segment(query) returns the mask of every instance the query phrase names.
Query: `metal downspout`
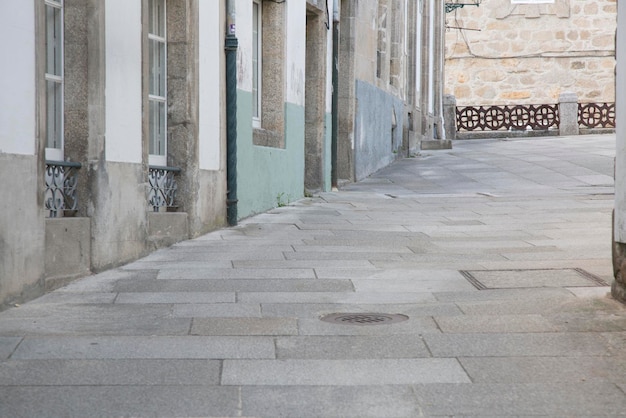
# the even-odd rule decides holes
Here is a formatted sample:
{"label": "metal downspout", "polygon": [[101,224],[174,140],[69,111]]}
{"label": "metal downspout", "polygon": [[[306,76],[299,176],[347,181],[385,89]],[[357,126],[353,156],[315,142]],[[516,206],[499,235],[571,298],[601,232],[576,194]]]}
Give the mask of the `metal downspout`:
{"label": "metal downspout", "polygon": [[331,184],[333,189],[338,188],[337,161],[338,139],[338,104],[339,88],[338,84],[339,70],[339,23],[339,0],[335,0],[333,7],[333,21],[332,25],[333,31],[333,41],[332,76],[332,116],[331,149]]}
{"label": "metal downspout", "polygon": [[225,37],[226,87],[227,157],[227,197],[226,201],[227,207],[227,221],[230,226],[236,226],[238,221],[237,206],[238,201],[237,194],[237,58],[238,40],[236,36],[235,19],[235,0],[226,0],[226,33]]}
{"label": "metal downspout", "polygon": [[438,58],[439,77],[434,81],[438,84],[436,101],[437,99],[438,139],[444,140],[448,138],[445,129],[443,97],[445,78],[444,74],[445,68],[445,5],[442,1],[437,11],[437,23],[439,27],[438,34],[438,40],[437,44],[438,52],[437,60]]}

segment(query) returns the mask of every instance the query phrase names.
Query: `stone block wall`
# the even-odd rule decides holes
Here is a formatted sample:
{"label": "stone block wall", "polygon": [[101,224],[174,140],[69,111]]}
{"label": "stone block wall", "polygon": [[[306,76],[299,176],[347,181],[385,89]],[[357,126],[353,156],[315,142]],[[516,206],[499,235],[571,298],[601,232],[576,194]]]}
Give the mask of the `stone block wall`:
{"label": "stone block wall", "polygon": [[[615,98],[615,58],[616,0],[587,1],[583,0],[555,0],[553,4],[511,4],[511,0],[486,0],[478,6],[466,6],[446,15],[447,30],[445,42],[445,93],[455,95],[459,106],[488,104],[492,105],[556,103],[560,94],[565,91],[575,92],[581,102],[613,102]],[[479,29],[475,30],[465,30],[456,28]]]}

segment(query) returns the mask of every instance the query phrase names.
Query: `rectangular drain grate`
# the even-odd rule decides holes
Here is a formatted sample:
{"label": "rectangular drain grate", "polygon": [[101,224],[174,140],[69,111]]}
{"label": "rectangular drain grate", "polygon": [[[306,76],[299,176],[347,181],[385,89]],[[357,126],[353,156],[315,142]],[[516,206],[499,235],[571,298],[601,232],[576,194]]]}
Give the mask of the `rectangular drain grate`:
{"label": "rectangular drain grate", "polygon": [[538,288],[549,287],[597,287],[610,286],[603,279],[579,268],[567,268],[563,269],[525,269],[503,270],[461,270],[460,273],[475,287],[479,290],[492,289]]}

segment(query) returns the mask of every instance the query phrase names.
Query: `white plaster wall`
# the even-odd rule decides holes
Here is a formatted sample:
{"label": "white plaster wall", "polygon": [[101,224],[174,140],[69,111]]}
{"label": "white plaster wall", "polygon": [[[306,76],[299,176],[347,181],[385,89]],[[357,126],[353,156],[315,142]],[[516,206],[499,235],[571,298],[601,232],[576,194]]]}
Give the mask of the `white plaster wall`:
{"label": "white plaster wall", "polygon": [[0,56],[5,58],[0,68],[0,125],[0,153],[8,153],[30,155],[35,155],[36,133],[36,105],[35,44],[35,1],[0,1],[0,40]]}
{"label": "white plaster wall", "polygon": [[286,54],[285,58],[286,92],[286,101],[303,107],[305,102],[306,46],[306,0],[293,0],[286,3]]}
{"label": "white plaster wall", "polygon": [[[617,242],[626,243],[626,126],[622,123],[617,123],[616,128],[616,152],[615,183],[615,239]],[[618,17],[617,44],[616,48],[617,60],[616,93],[618,92],[616,99],[616,121],[622,121],[626,120],[626,99],[625,94],[626,90],[626,2],[618,2]]]}
{"label": "white plaster wall", "polygon": [[142,163],[142,57],[141,2],[137,1],[117,0],[107,0],[105,9],[106,17],[106,161],[137,163]]}
{"label": "white plaster wall", "polygon": [[222,3],[202,1],[199,4],[199,20],[200,24],[199,35],[199,111],[200,115],[199,130],[199,168],[207,170],[219,170],[221,158],[221,134],[222,108],[221,81],[223,77],[222,69],[224,65],[223,42],[220,7]]}

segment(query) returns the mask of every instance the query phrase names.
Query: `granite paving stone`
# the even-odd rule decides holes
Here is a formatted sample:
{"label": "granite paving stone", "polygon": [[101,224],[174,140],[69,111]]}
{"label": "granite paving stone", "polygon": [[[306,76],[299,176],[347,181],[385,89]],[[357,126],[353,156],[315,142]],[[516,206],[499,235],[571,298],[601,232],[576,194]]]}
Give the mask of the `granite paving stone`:
{"label": "granite paving stone", "polygon": [[460,309],[454,303],[433,303],[415,304],[411,303],[401,304],[336,304],[330,303],[315,304],[284,303],[274,304],[268,303],[261,306],[262,315],[265,317],[297,317],[303,319],[319,318],[323,315],[333,313],[368,312],[382,312],[403,314],[407,315],[411,318],[415,317],[444,316],[462,315]]}
{"label": "granite paving stone", "polygon": [[181,318],[201,318],[224,317],[261,317],[261,304],[229,303],[222,303],[220,304],[177,304],[172,306],[171,316]]}
{"label": "granite paving stone", "polygon": [[41,304],[28,304],[19,308],[15,308],[6,312],[0,322],[0,335],[77,335],[81,334],[90,335],[96,334],[103,335],[187,335],[190,324],[189,320],[182,318],[171,318],[171,306],[160,304],[150,304],[134,305],[122,304],[118,305],[110,304],[72,305],[58,304],[53,305]]}
{"label": "granite paving stone", "polygon": [[611,382],[618,381],[626,375],[626,358],[618,358],[606,356],[576,357],[474,357],[460,358],[459,360],[474,383],[571,383],[594,382]]}
{"label": "granite paving stone", "polygon": [[407,292],[399,293],[385,292],[387,293],[363,292],[342,293],[338,292],[305,292],[299,293],[295,292],[242,292],[238,293],[238,301],[246,303],[291,303],[295,302],[302,303],[343,303],[372,304],[415,303],[434,302],[435,300],[431,293],[426,292],[422,293],[411,293]]}
{"label": "granite paving stone", "polygon": [[190,335],[218,336],[242,336],[249,335],[253,336],[260,335],[270,336],[293,335],[298,335],[298,326],[296,318],[194,318],[190,331]]}
{"label": "granite paving stone", "polygon": [[186,360],[172,359],[162,360],[158,359],[148,360],[143,359],[137,360],[56,360],[14,360],[0,363],[0,386],[85,386],[108,385],[148,386],[157,385],[219,385],[221,363],[215,360]]}
{"label": "granite paving stone", "polygon": [[434,357],[489,357],[548,356],[582,357],[587,356],[602,356],[609,355],[608,345],[600,339],[593,333],[496,333],[489,334],[477,333],[475,334],[425,334],[424,339]]}
{"label": "granite paving stone", "polygon": [[401,385],[423,383],[470,383],[469,379],[456,359],[388,359],[364,360],[224,360],[222,379],[222,385],[249,385],[253,386],[262,385],[340,386],[347,385]]}
{"label": "granite paving stone", "polygon": [[416,417],[422,413],[418,402],[409,386],[335,386],[282,386],[243,386],[242,391],[242,410],[243,416],[317,418],[322,417],[335,418],[383,418]]}
{"label": "granite paving stone", "polygon": [[31,301],[31,304],[102,304],[113,303],[117,297],[117,293],[109,292],[110,293],[100,292],[78,292],[58,291],[56,292],[48,293],[37,299]]}
{"label": "granite paving stone", "polygon": [[424,280],[402,279],[377,279],[373,280],[367,279],[352,279],[356,292],[373,292],[377,291],[384,292],[432,292],[455,291],[460,291],[464,290],[470,292],[477,289],[461,277],[454,281],[450,280]]}
{"label": "granite paving stone", "polygon": [[344,335],[332,336],[309,336],[281,337],[276,339],[277,358],[282,359],[380,359],[407,358],[425,358],[431,356],[420,335],[412,334],[387,334],[385,335],[361,336],[348,336]]}
{"label": "granite paving stone", "polygon": [[234,387],[173,385],[165,386],[24,386],[3,388],[0,392],[0,416],[17,418],[100,417],[201,417],[211,416],[218,417],[231,417],[240,416],[240,400],[238,388]]}
{"label": "granite paving stone", "polygon": [[22,337],[4,337],[0,336],[0,360],[8,358],[13,352],[18,345],[22,341]]}
{"label": "granite paving stone", "polygon": [[[314,319],[308,318],[299,320],[299,331],[300,335],[382,335],[440,333],[440,331],[432,317],[422,317],[412,316],[406,321],[388,324],[384,324],[367,326],[359,326],[330,323],[322,321],[318,318]],[[375,309],[374,313],[382,311]],[[391,313],[398,313],[396,310]]]}
{"label": "granite paving stone", "polygon": [[527,315],[490,315],[480,316],[476,315],[470,316],[453,316],[435,317],[434,319],[441,330],[445,333],[527,333],[554,332],[558,331],[557,326],[550,320],[540,315],[532,314]]}
{"label": "granite paving stone", "polygon": [[115,301],[116,304],[201,304],[224,303],[233,303],[237,300],[234,292],[135,292],[133,293],[119,293]]}
{"label": "granite paving stone", "polygon": [[104,337],[100,336],[86,337],[26,337],[10,358],[23,360],[32,359],[214,359],[237,358],[275,358],[275,349],[273,339],[266,337],[212,337],[194,336],[176,337],[172,336],[142,337]]}
{"label": "granite paving stone", "polygon": [[592,383],[581,382],[575,383],[487,384],[435,384],[414,386],[415,396],[419,399],[422,413],[426,416],[458,416],[507,417],[530,416],[565,417],[569,416],[580,417],[621,416],[626,406],[626,398],[616,385],[608,383]]}
{"label": "granite paving stone", "polygon": [[[310,279],[315,278],[313,267],[307,268],[302,268],[296,265],[280,267],[281,260],[276,260],[277,264],[265,269],[253,268],[245,268],[239,265],[237,261],[232,262],[233,267],[221,269],[208,267],[189,269],[178,269],[170,268],[159,271],[158,279],[163,280],[193,280],[200,279],[204,280],[215,279],[246,279],[250,280],[255,279]],[[260,263],[260,261],[255,261],[254,263]]]}
{"label": "granite paving stone", "polygon": [[353,285],[349,280],[327,279],[314,280],[292,279],[247,279],[183,280],[152,280],[148,281],[134,280],[126,280],[120,281],[115,285],[115,290],[121,293],[148,292],[150,293],[167,292],[290,292],[332,292],[353,291]]}

